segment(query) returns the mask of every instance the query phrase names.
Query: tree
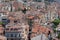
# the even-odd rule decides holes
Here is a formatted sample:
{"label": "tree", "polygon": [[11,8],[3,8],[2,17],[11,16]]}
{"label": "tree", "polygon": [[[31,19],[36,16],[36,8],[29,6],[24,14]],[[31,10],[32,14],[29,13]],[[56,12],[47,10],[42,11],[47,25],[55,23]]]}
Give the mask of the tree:
{"label": "tree", "polygon": [[25,7],[24,10],[21,11],[25,14],[27,10]]}
{"label": "tree", "polygon": [[1,22],[0,22],[1,25],[5,23]]}
{"label": "tree", "polygon": [[58,39],[60,39],[60,32],[58,35]]}
{"label": "tree", "polygon": [[56,26],[60,23],[60,20],[59,19],[55,19],[52,23],[54,23],[55,27]]}
{"label": "tree", "polygon": [[[59,24],[60,23],[60,19],[56,19],[51,23],[54,23],[55,26],[54,27],[53,25],[54,29],[55,34],[57,30],[56,29],[56,28]],[[57,38],[60,39],[60,34],[59,32]]]}
{"label": "tree", "polygon": [[53,28],[54,33],[56,33],[56,28],[59,24],[60,23],[60,19],[56,19],[51,23],[55,24],[52,26]]}
{"label": "tree", "polygon": [[0,22],[0,26],[1,24],[4,28],[5,27],[4,23],[5,24],[4,22]]}

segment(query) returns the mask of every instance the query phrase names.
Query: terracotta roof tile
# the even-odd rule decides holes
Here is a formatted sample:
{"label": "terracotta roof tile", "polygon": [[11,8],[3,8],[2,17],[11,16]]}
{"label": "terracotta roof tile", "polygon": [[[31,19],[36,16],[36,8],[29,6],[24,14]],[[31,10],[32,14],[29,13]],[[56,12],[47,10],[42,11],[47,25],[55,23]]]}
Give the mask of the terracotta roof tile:
{"label": "terracotta roof tile", "polygon": [[[41,33],[43,33],[47,35],[49,31],[52,31],[50,29],[42,26],[35,26],[32,28],[32,32],[36,33],[36,35],[37,35]],[[31,35],[34,36],[34,35],[35,34]]]}
{"label": "terracotta roof tile", "polygon": [[34,16],[30,16],[27,18],[32,19],[34,18]]}

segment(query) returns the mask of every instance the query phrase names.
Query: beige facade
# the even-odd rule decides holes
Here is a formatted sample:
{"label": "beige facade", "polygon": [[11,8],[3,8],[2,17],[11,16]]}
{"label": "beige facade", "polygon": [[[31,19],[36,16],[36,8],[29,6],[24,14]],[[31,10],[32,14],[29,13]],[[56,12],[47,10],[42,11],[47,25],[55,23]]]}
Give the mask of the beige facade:
{"label": "beige facade", "polygon": [[23,22],[23,24],[19,25],[21,24],[15,24],[17,25],[11,26],[9,27],[8,25],[6,26],[5,35],[6,36],[8,40],[21,40],[19,39],[23,40],[27,40],[28,38],[27,39],[28,35],[28,28],[29,26],[24,24]]}
{"label": "beige facade", "polygon": [[1,36],[0,34],[0,40],[6,40],[8,39],[4,36]]}

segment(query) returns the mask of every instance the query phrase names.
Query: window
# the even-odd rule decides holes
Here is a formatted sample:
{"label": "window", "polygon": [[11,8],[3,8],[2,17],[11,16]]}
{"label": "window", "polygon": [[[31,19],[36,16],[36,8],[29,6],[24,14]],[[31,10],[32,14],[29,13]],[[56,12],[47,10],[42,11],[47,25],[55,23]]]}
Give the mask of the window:
{"label": "window", "polygon": [[18,32],[17,37],[21,37],[19,33]]}
{"label": "window", "polygon": [[10,23],[10,20],[7,20],[8,23]]}
{"label": "window", "polygon": [[13,28],[10,29],[13,30]]}
{"label": "window", "polygon": [[28,1],[23,1],[26,2]]}
{"label": "window", "polygon": [[11,37],[13,37],[13,34],[11,34]]}
{"label": "window", "polygon": [[8,20],[6,19],[1,19],[4,20]]}
{"label": "window", "polygon": [[46,0],[44,1],[52,2],[55,0]]}
{"label": "window", "polygon": [[15,34],[15,37],[17,37],[17,34]]}
{"label": "window", "polygon": [[15,28],[14,28],[15,31],[19,29]]}
{"label": "window", "polygon": [[17,20],[14,20],[14,23],[17,23]]}
{"label": "window", "polygon": [[26,32],[28,29],[25,29]]}
{"label": "window", "polygon": [[25,2],[27,2],[27,0],[22,0]]}
{"label": "window", "polygon": [[20,38],[20,33],[19,36]]}
{"label": "window", "polygon": [[35,2],[41,2],[43,0],[32,0]]}
{"label": "window", "polygon": [[23,27],[18,28],[21,29],[23,29]]}
{"label": "window", "polygon": [[7,19],[2,19],[2,23],[3,21],[5,25],[6,23],[7,25],[8,21]]}
{"label": "window", "polygon": [[9,34],[7,33],[4,35],[7,37],[9,37]]}

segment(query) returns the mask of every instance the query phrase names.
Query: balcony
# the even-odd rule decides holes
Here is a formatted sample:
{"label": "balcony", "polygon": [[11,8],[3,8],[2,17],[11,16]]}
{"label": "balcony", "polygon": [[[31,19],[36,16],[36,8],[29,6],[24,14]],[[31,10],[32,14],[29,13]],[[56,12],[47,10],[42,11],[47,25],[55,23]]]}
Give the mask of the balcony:
{"label": "balcony", "polygon": [[24,30],[21,28],[7,28],[6,27],[5,32],[22,32]]}
{"label": "balcony", "polygon": [[5,33],[5,36],[8,38],[21,38],[25,35],[20,34],[22,33],[16,32],[17,33],[12,32],[14,33]]}

